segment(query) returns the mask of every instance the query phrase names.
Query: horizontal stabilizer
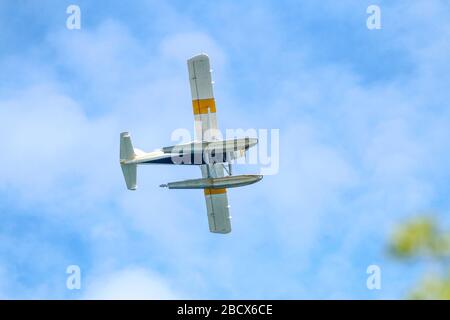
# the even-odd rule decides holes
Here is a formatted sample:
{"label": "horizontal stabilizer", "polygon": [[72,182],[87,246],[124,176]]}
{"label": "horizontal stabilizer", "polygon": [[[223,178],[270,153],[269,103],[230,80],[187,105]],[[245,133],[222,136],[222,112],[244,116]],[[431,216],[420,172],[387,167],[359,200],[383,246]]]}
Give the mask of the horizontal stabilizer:
{"label": "horizontal stabilizer", "polygon": [[137,165],[134,163],[127,163],[125,162],[134,159],[136,155],[131,141],[131,138],[128,132],[122,132],[120,135],[120,161],[121,167],[128,190],[136,190],[137,186]]}
{"label": "horizontal stabilizer", "polygon": [[122,132],[120,135],[120,160],[130,160],[134,158],[135,154],[131,140],[131,135],[127,132]]}
{"label": "horizontal stabilizer", "polygon": [[122,171],[124,176],[127,187],[130,190],[136,190],[137,188],[137,165],[135,164],[121,164]]}

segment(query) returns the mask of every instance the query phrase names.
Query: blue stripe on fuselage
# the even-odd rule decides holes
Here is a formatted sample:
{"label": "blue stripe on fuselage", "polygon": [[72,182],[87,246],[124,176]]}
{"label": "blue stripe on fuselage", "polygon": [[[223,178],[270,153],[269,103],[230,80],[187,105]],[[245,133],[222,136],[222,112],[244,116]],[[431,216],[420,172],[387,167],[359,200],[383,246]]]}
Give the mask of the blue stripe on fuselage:
{"label": "blue stripe on fuselage", "polygon": [[[204,159],[203,154],[193,154],[182,156],[175,154],[169,154],[165,157],[160,158],[143,162],[141,164],[166,164],[189,165],[202,165],[207,164]],[[222,154],[223,156],[223,162],[221,157],[217,158],[216,163],[227,162],[226,155]]]}

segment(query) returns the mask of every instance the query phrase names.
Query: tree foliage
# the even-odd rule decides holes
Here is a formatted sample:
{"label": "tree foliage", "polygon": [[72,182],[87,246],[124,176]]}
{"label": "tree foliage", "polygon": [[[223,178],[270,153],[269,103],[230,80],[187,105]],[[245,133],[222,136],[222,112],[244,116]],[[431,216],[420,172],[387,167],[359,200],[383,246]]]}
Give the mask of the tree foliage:
{"label": "tree foliage", "polygon": [[[440,230],[435,220],[428,216],[422,216],[411,220],[398,226],[390,240],[389,247],[389,252],[396,258],[402,261],[414,259],[421,259],[430,262],[437,263],[444,269],[449,270],[450,248],[450,232],[445,232]],[[410,293],[409,298],[416,299],[450,299],[450,271],[445,274],[440,275],[436,274],[429,274],[425,276],[415,289]]]}

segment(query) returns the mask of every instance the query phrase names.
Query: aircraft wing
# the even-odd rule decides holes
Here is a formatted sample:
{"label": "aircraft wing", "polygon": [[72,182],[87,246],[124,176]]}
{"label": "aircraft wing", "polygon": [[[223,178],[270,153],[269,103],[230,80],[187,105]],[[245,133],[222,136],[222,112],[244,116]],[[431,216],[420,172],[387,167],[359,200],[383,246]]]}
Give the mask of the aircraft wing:
{"label": "aircraft wing", "polygon": [[[219,140],[221,137],[218,129],[216,115],[216,108],[213,91],[209,58],[206,54],[201,54],[188,59],[188,68],[193,110],[195,121],[195,132],[196,140],[201,141],[210,141]],[[227,193],[227,189],[213,189],[205,188],[204,192],[207,208],[209,227],[210,231],[216,233],[227,233],[231,232],[231,226]],[[224,176],[224,170],[222,164],[201,165],[202,178],[219,178]]]}
{"label": "aircraft wing", "polygon": [[209,57],[203,53],[188,60],[188,67],[191,93],[193,110],[195,121],[195,130],[196,140],[201,141],[209,141],[217,139],[218,130],[216,116],[216,109],[211,76]]}
{"label": "aircraft wing", "polygon": [[229,213],[228,199],[227,196],[226,189],[204,189],[205,198],[207,207],[208,220],[209,224],[209,230],[214,233],[227,233],[231,232],[231,223]]}

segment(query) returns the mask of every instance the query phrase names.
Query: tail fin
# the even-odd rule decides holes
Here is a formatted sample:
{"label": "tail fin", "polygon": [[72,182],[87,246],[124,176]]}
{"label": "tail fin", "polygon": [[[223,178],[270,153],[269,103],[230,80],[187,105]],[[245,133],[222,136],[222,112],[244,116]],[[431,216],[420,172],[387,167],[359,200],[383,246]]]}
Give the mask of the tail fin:
{"label": "tail fin", "polygon": [[133,147],[130,136],[128,132],[122,132],[120,135],[120,161],[122,170],[128,190],[136,190],[137,186],[136,181],[137,183],[137,164],[128,164],[124,162],[127,160],[132,160],[135,156],[134,148]]}

